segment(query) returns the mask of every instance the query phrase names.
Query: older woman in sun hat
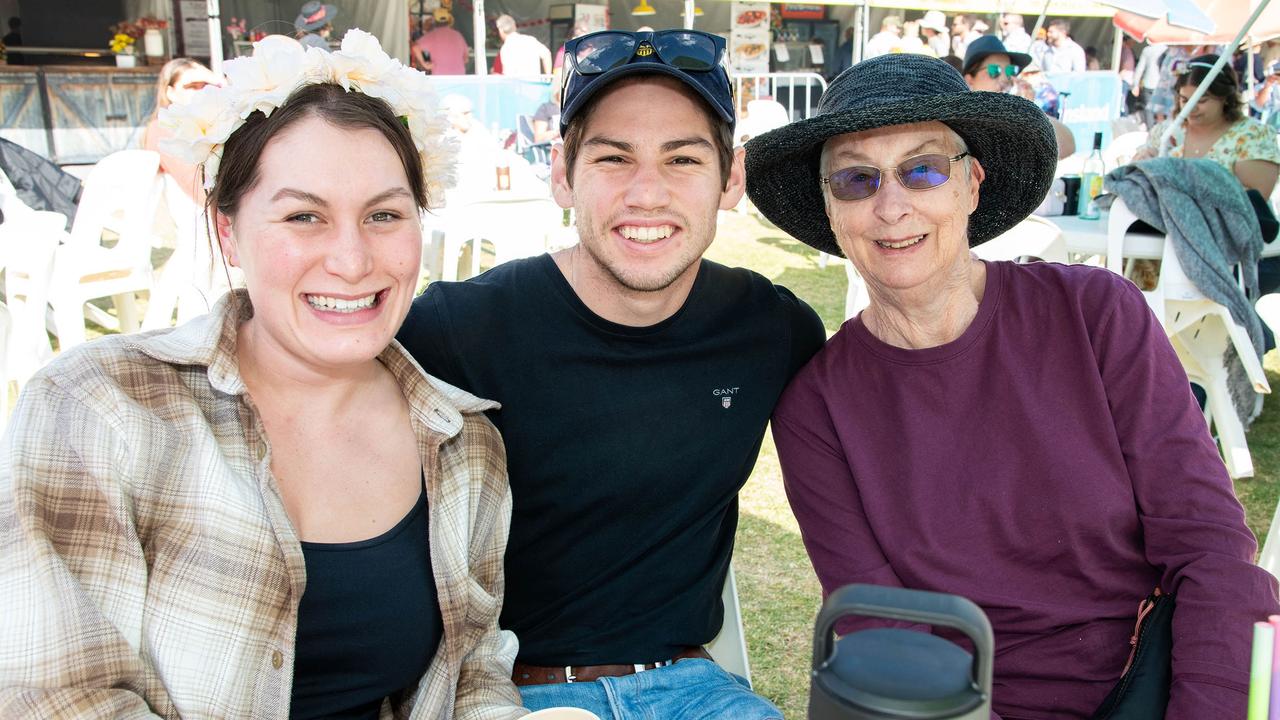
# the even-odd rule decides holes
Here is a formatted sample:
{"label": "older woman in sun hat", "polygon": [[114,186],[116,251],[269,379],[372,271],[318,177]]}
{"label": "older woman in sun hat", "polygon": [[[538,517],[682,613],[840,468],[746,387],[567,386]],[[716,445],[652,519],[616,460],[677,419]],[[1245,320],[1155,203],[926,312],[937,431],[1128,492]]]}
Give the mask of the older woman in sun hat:
{"label": "older woman in sun hat", "polygon": [[1019,224],[1043,198],[1054,174],[1055,144],[1049,121],[1036,105],[1016,96],[969,90],[956,70],[930,57],[896,55],[860,62],[831,84],[815,117],[760,135],[747,144],[748,193],[759,209],[782,229],[817,249],[847,256],[866,281],[871,305],[845,325],[785,390],[772,424],[789,498],[825,593],[854,581],[964,594],[984,607],[997,639],[994,707],[1003,718],[1086,717],[1104,700],[1125,668],[1138,603],[1156,588],[1176,597],[1168,718],[1239,718],[1245,711],[1250,623],[1277,611],[1275,580],[1252,564],[1256,546],[1178,360],[1139,291],[1121,277],[1092,267],[980,261],[968,249]]}

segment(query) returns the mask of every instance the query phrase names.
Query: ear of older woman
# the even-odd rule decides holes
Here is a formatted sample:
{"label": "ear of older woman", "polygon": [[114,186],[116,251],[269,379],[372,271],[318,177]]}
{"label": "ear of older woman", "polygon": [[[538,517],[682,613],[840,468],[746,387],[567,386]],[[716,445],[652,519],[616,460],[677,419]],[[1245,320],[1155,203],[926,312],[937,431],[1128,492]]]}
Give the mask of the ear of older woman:
{"label": "ear of older woman", "polygon": [[340,542],[367,539],[391,527],[410,510],[419,493],[421,465],[405,399],[390,373],[375,358],[393,339],[415,291],[421,247],[417,210],[401,161],[388,141],[373,129],[338,128],[315,116],[298,121],[268,142],[258,163],[259,181],[241,198],[234,217],[218,216],[219,238],[228,261],[243,270],[255,314],[241,326],[237,352],[245,381],[272,444],[272,468],[291,519],[303,541]]}

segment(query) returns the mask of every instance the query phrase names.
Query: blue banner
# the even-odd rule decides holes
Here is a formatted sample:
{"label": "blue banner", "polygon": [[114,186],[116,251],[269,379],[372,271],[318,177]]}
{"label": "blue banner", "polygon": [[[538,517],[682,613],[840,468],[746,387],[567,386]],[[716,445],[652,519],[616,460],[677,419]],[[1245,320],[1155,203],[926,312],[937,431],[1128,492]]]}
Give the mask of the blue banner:
{"label": "blue banner", "polygon": [[1087,71],[1085,72],[1046,73],[1045,77],[1059,94],[1060,118],[1073,133],[1077,152],[1086,154],[1091,150],[1094,133],[1103,132],[1103,148],[1110,144],[1112,121],[1118,119],[1123,107],[1122,84],[1118,74],[1112,71]]}
{"label": "blue banner", "polygon": [[438,100],[452,94],[464,96],[471,100],[473,117],[487,129],[496,125],[502,129],[515,130],[517,115],[534,115],[539,106],[550,99],[550,82],[544,79],[520,79],[494,75],[484,76],[461,75],[457,76],[430,76]]}

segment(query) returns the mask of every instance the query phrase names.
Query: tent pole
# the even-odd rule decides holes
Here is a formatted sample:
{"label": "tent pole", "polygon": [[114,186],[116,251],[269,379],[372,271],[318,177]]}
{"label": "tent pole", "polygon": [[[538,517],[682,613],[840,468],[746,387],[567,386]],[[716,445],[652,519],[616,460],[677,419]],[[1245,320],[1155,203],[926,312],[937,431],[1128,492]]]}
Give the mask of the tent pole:
{"label": "tent pole", "polygon": [[[1230,53],[1222,53],[1216,62],[1191,97],[1184,104],[1182,109],[1166,129],[1161,137],[1159,147],[1163,156],[1169,146],[1174,130],[1185,122],[1186,118],[1206,92],[1208,87],[1217,76],[1230,57]],[[1234,39],[1227,47],[1236,48],[1247,34],[1262,12],[1269,4],[1271,0],[1260,0],[1257,6],[1238,32]]]}
{"label": "tent pole", "polygon": [[1249,102],[1252,103],[1256,91],[1254,58],[1252,37],[1246,37],[1246,68],[1247,81],[1246,85],[1248,92]]}
{"label": "tent pole", "polygon": [[486,23],[485,19],[484,0],[473,0],[473,39],[475,74],[479,76],[487,75]]}
{"label": "tent pole", "polygon": [[207,0],[206,5],[208,20],[210,63],[210,69],[215,75],[222,76],[223,53],[222,38],[220,23],[220,0]]}
{"label": "tent pole", "polygon": [[857,53],[856,57],[860,61],[865,58],[865,48],[868,42],[869,36],[869,28],[870,20],[869,11],[870,9],[869,0],[863,0],[862,7],[862,23],[857,45]]}
{"label": "tent pole", "polygon": [[1123,48],[1124,32],[1118,27],[1113,25],[1114,31],[1111,64],[1109,69],[1113,71],[1119,72]]}
{"label": "tent pole", "polygon": [[1034,42],[1038,33],[1044,25],[1049,5],[1052,0],[1045,0],[1040,14],[1031,33],[1032,41]]}

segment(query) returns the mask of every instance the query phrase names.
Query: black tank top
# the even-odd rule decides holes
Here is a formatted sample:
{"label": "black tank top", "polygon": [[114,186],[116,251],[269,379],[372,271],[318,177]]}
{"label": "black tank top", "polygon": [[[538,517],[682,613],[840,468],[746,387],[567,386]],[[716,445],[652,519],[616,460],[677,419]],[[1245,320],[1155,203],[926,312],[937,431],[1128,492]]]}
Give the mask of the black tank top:
{"label": "black tank top", "polygon": [[294,719],[317,718],[377,718],[383,698],[416,684],[432,661],[444,631],[429,555],[427,502],[424,491],[410,512],[390,530],[374,538],[350,543],[302,543],[308,582],[298,612],[295,664],[290,717]]}

